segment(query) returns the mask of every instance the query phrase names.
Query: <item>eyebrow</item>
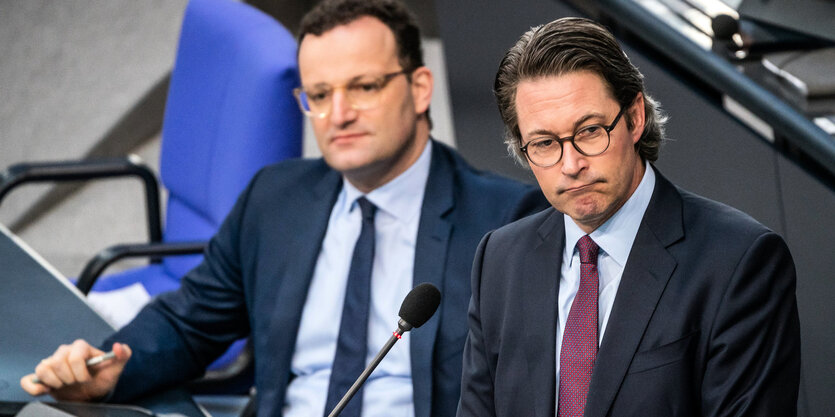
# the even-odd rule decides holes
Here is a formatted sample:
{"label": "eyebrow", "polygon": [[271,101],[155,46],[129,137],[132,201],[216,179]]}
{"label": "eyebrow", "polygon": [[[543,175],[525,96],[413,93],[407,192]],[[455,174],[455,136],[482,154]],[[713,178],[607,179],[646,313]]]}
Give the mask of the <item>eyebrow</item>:
{"label": "eyebrow", "polygon": [[[578,130],[581,126],[589,120],[595,118],[604,119],[606,116],[601,113],[589,113],[574,121],[573,127],[572,134]],[[548,129],[537,129],[529,132],[527,136],[531,136],[544,135],[553,136],[559,138],[554,132]]]}
{"label": "eyebrow", "polygon": [[[360,80],[365,77],[374,77],[370,74],[360,74],[362,75],[357,75],[349,79],[343,85],[347,86]],[[319,82],[321,83],[314,84],[308,87],[301,85],[305,89],[319,88],[326,87],[333,87],[333,85],[325,82]]]}

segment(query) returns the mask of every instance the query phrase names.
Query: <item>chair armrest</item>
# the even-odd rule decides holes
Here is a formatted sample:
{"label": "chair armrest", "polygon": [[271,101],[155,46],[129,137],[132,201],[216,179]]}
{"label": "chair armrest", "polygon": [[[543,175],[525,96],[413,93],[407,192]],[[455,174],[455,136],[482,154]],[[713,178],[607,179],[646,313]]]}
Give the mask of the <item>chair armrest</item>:
{"label": "chair armrest", "polygon": [[[202,253],[208,242],[178,242],[171,243],[132,244],[114,245],[99,252],[94,258],[89,261],[80,275],[76,285],[83,294],[87,295],[94,284],[107,267],[115,262],[124,258],[176,256]],[[220,369],[207,371],[204,376],[189,383],[189,389],[195,392],[207,394],[212,393],[224,393],[224,389],[231,384],[238,385],[250,384],[254,373],[254,362],[251,341],[247,340],[242,351],[231,363]]]}
{"label": "chair armrest", "polygon": [[127,244],[111,246],[103,250],[87,263],[80,275],[76,285],[83,294],[88,294],[95,282],[108,266],[121,259],[126,258],[171,256],[197,254],[202,253],[206,246],[206,242],[179,242],[171,243]]}
{"label": "chair armrest", "polygon": [[96,160],[20,163],[8,167],[4,172],[0,173],[0,204],[7,194],[16,187],[27,183],[42,182],[59,182],[132,176],[140,179],[144,185],[149,238],[149,242],[162,242],[161,211],[159,193],[159,187],[155,174],[137,157],[132,155],[126,158],[117,158]]}

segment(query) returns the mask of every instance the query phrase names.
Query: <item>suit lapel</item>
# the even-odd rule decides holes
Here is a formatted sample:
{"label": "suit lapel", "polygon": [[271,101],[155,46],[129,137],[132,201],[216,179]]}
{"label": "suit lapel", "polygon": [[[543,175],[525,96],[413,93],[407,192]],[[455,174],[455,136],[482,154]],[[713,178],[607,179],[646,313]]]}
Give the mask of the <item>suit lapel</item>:
{"label": "suit lapel", "polygon": [[654,192],[637,234],[624,270],[607,327],[596,359],[585,410],[585,417],[603,417],[608,413],[660,298],[677,264],[666,248],[683,237],[681,199],[673,186],[656,171],[656,183]]}
{"label": "suit lapel", "polygon": [[[273,375],[283,375],[277,370],[285,370],[289,375],[290,363],[294,350],[303,308],[307,298],[307,294],[333,205],[341,188],[341,176],[336,172],[329,169],[321,176],[316,176],[309,186],[297,187],[298,192],[293,195],[282,195],[275,198],[287,199],[290,203],[282,204],[291,214],[281,220],[285,232],[275,238],[283,242],[277,249],[278,253],[274,254],[280,267],[275,270],[284,271],[276,278],[279,282],[276,288],[275,300],[267,343],[271,350],[279,353],[280,357],[271,362]],[[279,391],[283,392],[284,386]]]}
{"label": "suit lapel", "polygon": [[525,343],[529,388],[533,394],[532,398],[536,417],[554,417],[556,387],[555,368],[557,309],[558,292],[563,248],[565,236],[562,214],[554,210],[537,230],[540,241],[536,247],[528,254],[523,274],[519,278],[525,281],[521,299],[524,309]]}
{"label": "suit lapel", "polygon": [[[426,282],[433,284],[443,292],[444,286],[446,260],[452,225],[448,215],[454,208],[453,188],[454,184],[454,174],[447,158],[442,155],[442,147],[435,143],[432,150],[432,159],[423,202],[416,241],[413,280],[413,286]],[[421,327],[414,330],[410,339],[414,400],[416,417],[430,417],[432,400],[432,369],[434,346],[438,331],[442,310]]]}

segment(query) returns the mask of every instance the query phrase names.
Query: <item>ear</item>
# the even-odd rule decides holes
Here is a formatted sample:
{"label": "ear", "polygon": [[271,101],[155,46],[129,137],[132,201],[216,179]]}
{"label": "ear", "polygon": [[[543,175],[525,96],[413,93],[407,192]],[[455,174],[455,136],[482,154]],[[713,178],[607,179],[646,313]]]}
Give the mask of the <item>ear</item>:
{"label": "ear", "polygon": [[416,69],[411,75],[411,88],[416,114],[421,114],[427,111],[430,104],[432,95],[434,79],[430,69],[424,66],[423,66]]}
{"label": "ear", "polygon": [[643,133],[645,125],[645,113],[644,96],[640,91],[627,111],[629,113],[632,123],[632,128],[630,132],[632,136],[633,144],[637,143],[640,139]]}

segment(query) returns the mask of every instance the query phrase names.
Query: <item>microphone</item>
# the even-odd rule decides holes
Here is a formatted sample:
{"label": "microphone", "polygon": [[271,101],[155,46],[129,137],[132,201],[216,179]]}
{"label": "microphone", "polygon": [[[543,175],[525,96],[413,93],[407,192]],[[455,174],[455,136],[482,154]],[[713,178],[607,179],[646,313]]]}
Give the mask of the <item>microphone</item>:
{"label": "microphone", "polygon": [[739,21],[733,17],[725,14],[719,14],[712,18],[711,22],[711,26],[713,33],[713,40],[712,51],[730,60],[737,60],[736,53],[742,49],[742,45],[738,44],[734,38],[734,35],[741,34]]}
{"label": "microphone", "polygon": [[731,41],[734,34],[738,33],[739,29],[739,22],[731,16],[724,14],[720,14],[712,18],[711,25],[715,38],[724,41]]}
{"label": "microphone", "polygon": [[762,55],[773,52],[813,49],[831,45],[820,39],[811,37],[786,29],[774,25],[766,24],[744,18],[738,19],[725,14],[719,14],[712,18],[711,25],[714,36],[714,42],[712,50],[733,60],[749,59],[759,59]]}
{"label": "microphone", "polygon": [[412,289],[402,302],[399,313],[398,327],[383,347],[365,369],[327,417],[336,417],[340,413],[397,341],[401,339],[402,335],[411,329],[420,327],[431,318],[439,306],[441,299],[440,292],[433,284],[423,283]]}

